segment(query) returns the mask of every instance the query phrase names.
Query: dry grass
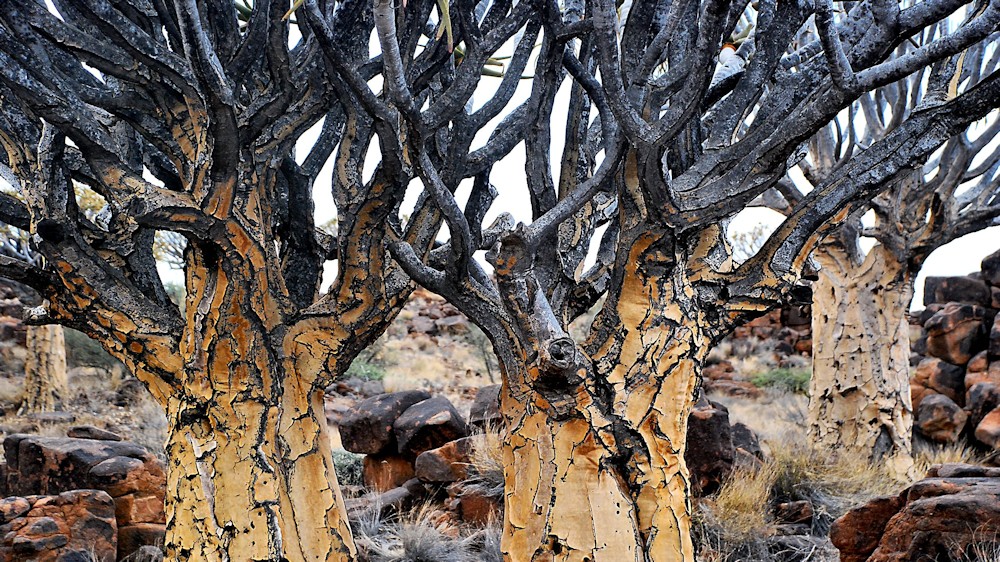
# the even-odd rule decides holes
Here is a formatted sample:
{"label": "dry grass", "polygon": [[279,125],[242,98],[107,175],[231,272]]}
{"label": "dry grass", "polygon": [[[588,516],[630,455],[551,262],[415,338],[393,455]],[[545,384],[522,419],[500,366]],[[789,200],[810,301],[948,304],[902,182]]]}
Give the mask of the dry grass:
{"label": "dry grass", "polygon": [[499,499],[503,497],[505,482],[503,468],[503,439],[499,429],[495,427],[488,426],[483,433],[483,439],[473,451],[470,469],[470,476],[466,481],[465,488],[476,492],[486,497]]}
{"label": "dry grass", "polygon": [[379,515],[379,510],[372,510],[361,520],[351,521],[361,560],[368,562],[496,562],[501,561],[499,549],[499,529],[494,525],[481,529],[463,529],[456,526],[453,520],[431,503],[425,503],[400,516],[389,518]]}
{"label": "dry grass", "polygon": [[975,464],[981,464],[983,460],[975,450],[962,442],[942,445],[921,440],[914,443],[914,456],[915,468],[918,475],[922,476],[926,475],[931,466],[938,464],[958,463]]}

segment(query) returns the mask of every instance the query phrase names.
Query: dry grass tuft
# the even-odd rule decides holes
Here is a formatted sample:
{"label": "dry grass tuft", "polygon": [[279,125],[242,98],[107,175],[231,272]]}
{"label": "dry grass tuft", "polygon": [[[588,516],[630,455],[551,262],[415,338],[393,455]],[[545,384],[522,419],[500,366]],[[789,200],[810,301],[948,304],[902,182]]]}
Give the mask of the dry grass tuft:
{"label": "dry grass tuft", "polygon": [[494,525],[470,532],[459,528],[452,520],[430,503],[426,503],[400,516],[389,518],[379,515],[379,510],[372,510],[361,520],[351,521],[362,562],[497,562],[501,560],[499,548],[499,528]]}
{"label": "dry grass tuft", "polygon": [[931,466],[938,464],[958,463],[973,464],[981,464],[984,459],[972,448],[961,442],[942,445],[921,440],[914,443],[914,455],[915,467],[918,475],[925,476]]}
{"label": "dry grass tuft", "polygon": [[465,488],[476,492],[486,497],[499,499],[503,497],[505,482],[503,464],[503,438],[498,427],[488,426],[483,433],[483,440],[473,451],[471,462],[469,478],[465,481]]}

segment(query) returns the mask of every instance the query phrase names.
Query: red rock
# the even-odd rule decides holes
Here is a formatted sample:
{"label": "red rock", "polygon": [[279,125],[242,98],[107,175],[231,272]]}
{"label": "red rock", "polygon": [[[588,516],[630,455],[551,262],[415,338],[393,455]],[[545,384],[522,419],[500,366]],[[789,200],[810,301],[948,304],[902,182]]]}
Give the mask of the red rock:
{"label": "red rock", "polygon": [[716,491],[732,470],[735,458],[735,449],[732,438],[732,431],[728,411],[722,405],[703,399],[693,409],[688,419],[687,440],[688,445],[684,457],[690,473],[692,492],[696,495],[706,495]]}
{"label": "red rock", "polygon": [[363,481],[369,487],[381,493],[401,486],[414,477],[415,473],[413,463],[410,459],[394,454],[384,454],[382,455],[366,455],[363,460]]}
{"label": "red rock", "polygon": [[920,405],[916,410],[915,428],[931,440],[944,443],[954,443],[964,427],[968,416],[957,404],[949,398],[940,394],[933,394],[922,398]]}
{"label": "red rock", "polygon": [[1000,406],[1000,383],[986,382],[974,384],[967,393],[966,404],[966,410],[969,415],[967,425],[972,428],[975,428],[989,412]]}
{"label": "red rock", "polygon": [[439,483],[447,483],[460,481],[466,479],[474,450],[483,443],[482,435],[476,435],[452,441],[438,448],[425,451],[418,456],[415,463],[415,474],[422,482]]}
{"label": "red rock", "polygon": [[797,524],[800,523],[811,523],[814,513],[811,502],[804,500],[790,502],[779,503],[775,510],[775,516],[777,520],[787,523]]}
{"label": "red rock", "polygon": [[974,435],[977,440],[995,449],[1000,449],[1000,408],[995,408],[982,419],[976,427]]}
{"label": "red rock", "polygon": [[937,394],[936,392],[927,388],[914,380],[911,380],[910,387],[912,407],[913,411],[917,411],[921,402],[925,397],[933,394]]}
{"label": "red rock", "polygon": [[967,374],[984,372],[988,371],[989,365],[988,352],[984,350],[972,357],[966,367]]}
{"label": "red rock", "polygon": [[991,294],[988,286],[984,281],[967,277],[927,277],[925,282],[924,305],[935,303],[949,303],[953,302],[973,304],[983,306],[989,306],[991,301]]}
{"label": "red rock", "polygon": [[121,436],[115,433],[89,425],[71,427],[67,432],[67,437],[73,438],[99,440],[112,441],[120,441],[124,440]]}
{"label": "red rock", "polygon": [[928,332],[927,348],[930,355],[956,365],[965,365],[977,352],[985,347],[986,337],[985,323],[988,315],[987,309],[980,306],[966,304],[948,303],[944,308],[928,320],[925,326]]}
{"label": "red rock", "polygon": [[961,560],[971,545],[984,539],[983,530],[1000,528],[1000,478],[929,478],[916,483],[905,493],[906,503],[888,523],[876,549],[867,561],[872,562],[914,562],[924,560]]}
{"label": "red rock", "polygon": [[840,551],[840,562],[866,562],[871,554],[878,546],[887,525],[892,517],[898,513],[905,503],[905,495],[874,499],[860,507],[851,510],[833,523],[830,532],[830,540]]}
{"label": "red rock", "polygon": [[398,446],[397,450],[401,454],[417,456],[424,451],[439,447],[450,441],[466,436],[470,433],[467,424],[451,402],[443,396],[437,396],[410,406],[392,425]]}
{"label": "red rock", "polygon": [[470,410],[469,423],[474,426],[481,428],[488,426],[500,426],[503,422],[499,407],[499,395],[502,385],[496,384],[482,387],[478,389],[474,400]]}
{"label": "red rock", "polygon": [[[0,527],[0,561],[65,562],[73,560],[114,560],[116,555],[117,530],[112,499],[105,492],[96,490],[76,490],[52,496],[11,497],[0,501],[0,513],[10,514],[12,518],[6,519]],[[30,505],[29,510],[24,511],[25,503]]]}
{"label": "red rock", "polygon": [[994,286],[990,287],[991,293],[991,302],[990,307],[994,309],[1000,309],[1000,287]]}
{"label": "red rock", "polygon": [[989,337],[989,354],[991,358],[1000,360],[1000,315],[997,315],[994,320]]}
{"label": "red rock", "polygon": [[118,561],[133,554],[147,546],[158,547],[162,547],[165,541],[165,525],[148,523],[139,524],[121,527],[118,532]]}
{"label": "red rock", "polygon": [[705,380],[704,385],[707,392],[721,394],[729,396],[740,396],[750,398],[755,398],[761,395],[760,389],[748,381],[726,380],[721,380],[711,381]]}
{"label": "red rock", "polygon": [[367,399],[356,404],[345,418],[339,428],[342,444],[346,450],[357,453],[374,454],[385,452],[396,452],[397,443],[392,424],[410,407],[431,397],[427,391],[413,390],[387,394]]}
{"label": "red rock", "polygon": [[965,384],[965,369],[959,366],[953,365],[937,358],[931,357],[920,362],[914,372],[915,379],[919,384],[946,396],[960,405],[964,402]]}
{"label": "red rock", "polygon": [[134,494],[128,494],[114,498],[116,509],[116,518],[120,526],[142,523],[155,523],[162,524],[166,523],[163,496],[138,496]]}
{"label": "red rock", "polygon": [[496,520],[500,517],[502,507],[499,501],[496,499],[488,497],[471,490],[465,489],[459,499],[459,509],[462,520],[468,523],[481,526],[484,526]]}

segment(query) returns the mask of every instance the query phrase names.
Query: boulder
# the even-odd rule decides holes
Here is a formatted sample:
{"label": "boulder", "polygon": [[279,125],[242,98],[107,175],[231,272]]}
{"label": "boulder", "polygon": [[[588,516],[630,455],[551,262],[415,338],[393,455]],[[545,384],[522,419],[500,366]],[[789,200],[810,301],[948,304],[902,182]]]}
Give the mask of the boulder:
{"label": "boulder", "polygon": [[703,398],[694,407],[688,419],[687,441],[688,445],[684,457],[690,473],[693,495],[707,495],[717,490],[732,469],[735,458],[735,449],[732,437],[732,430],[727,409],[722,405]]}
{"label": "boulder", "polygon": [[758,398],[761,394],[761,390],[752,383],[748,381],[730,380],[705,380],[703,384],[706,392],[721,394],[729,396],[736,396],[750,398]]}
{"label": "boulder", "polygon": [[984,541],[984,530],[987,530],[986,540],[992,539],[992,529],[1000,528],[1000,477],[965,477],[961,478],[930,478],[919,481],[904,492],[905,503],[896,515],[888,522],[876,548],[868,560],[870,562],[905,562],[940,559],[961,560],[973,544]]}
{"label": "boulder", "polygon": [[969,416],[967,422],[970,428],[975,428],[989,412],[1000,406],[1000,383],[986,382],[982,382],[974,385],[969,389],[966,395],[966,410]]}
{"label": "boulder", "polygon": [[905,504],[905,492],[898,496],[878,498],[870,501],[864,505],[851,510],[834,522],[830,530],[830,541],[840,550],[840,562],[866,562],[871,554],[878,546],[887,525],[892,517],[896,515]]}
{"label": "boulder", "polygon": [[1000,287],[993,286],[990,287],[991,293],[991,300],[990,307],[994,309],[1000,309]]}
{"label": "boulder", "polygon": [[938,312],[944,308],[945,303],[935,303],[930,305],[926,305],[926,308],[916,313],[917,322],[922,328],[926,323],[926,322]]}
{"label": "boulder", "polygon": [[921,403],[925,397],[938,393],[927,388],[913,379],[911,378],[910,387],[912,407],[914,412],[918,410]]}
{"label": "boulder", "polygon": [[975,439],[986,445],[995,449],[1000,449],[1000,407],[994,409],[983,417],[976,427],[974,433]]}
{"label": "boulder", "polygon": [[396,454],[388,453],[389,454],[366,455],[363,460],[362,477],[366,486],[378,492],[384,492],[399,487],[414,477],[415,473],[412,460]]}
{"label": "boulder", "polygon": [[986,307],[990,306],[991,300],[991,294],[988,284],[982,280],[960,276],[956,277],[927,277],[925,283],[924,306],[934,303],[949,303],[954,302],[978,305]]}
{"label": "boulder", "polygon": [[[79,489],[98,489],[107,491],[112,497],[120,496],[124,487],[150,494],[158,494],[162,500],[166,480],[163,463],[144,448],[136,444],[124,441],[105,441],[17,434],[8,436],[3,444],[8,467],[7,472],[8,492],[14,495],[44,495]],[[127,472],[109,479],[103,468],[91,471],[109,460],[120,471],[127,465]],[[119,476],[130,482],[124,485]]]}
{"label": "boulder", "polygon": [[113,499],[106,492],[95,490],[75,490],[56,495],[17,497],[8,497],[0,502],[0,560],[43,562],[62,562],[100,560],[115,560],[117,552],[117,529]]}
{"label": "boulder", "polygon": [[439,447],[450,441],[467,436],[469,432],[468,425],[450,401],[443,396],[436,396],[410,406],[393,424],[393,430],[397,443],[397,451],[401,454],[416,456],[425,451]]}
{"label": "boulder", "polygon": [[479,388],[470,410],[469,423],[474,426],[481,428],[488,426],[498,426],[503,423],[502,417],[499,408],[499,394],[501,389],[501,385],[497,384],[495,385],[490,385]]}
{"label": "boulder", "polygon": [[160,549],[165,541],[165,525],[148,523],[143,523],[119,528],[118,533],[118,561],[130,555],[143,562],[151,562],[157,560],[163,560],[163,554]]}
{"label": "boulder", "polygon": [[467,478],[469,468],[475,448],[483,442],[482,435],[475,435],[450,442],[440,447],[423,452],[417,458],[415,464],[415,474],[422,482],[437,483],[448,483],[460,481]]}
{"label": "boulder", "polygon": [[985,323],[989,314],[988,309],[976,305],[948,303],[945,307],[928,320],[925,326],[928,332],[927,348],[930,355],[956,365],[966,365],[975,353],[985,348],[986,342]]}
{"label": "boulder", "polygon": [[914,377],[917,383],[947,397],[960,404],[964,402],[965,384],[965,371],[963,367],[951,364],[935,357],[923,359],[916,367]]}
{"label": "boulder", "polygon": [[410,407],[431,397],[428,392],[420,390],[413,390],[386,394],[364,400],[356,404],[343,418],[339,430],[343,448],[354,453],[376,454],[384,452],[395,452],[397,444],[392,424]]}
{"label": "boulder", "polygon": [[81,439],[86,439],[108,441],[122,441],[123,439],[120,435],[91,425],[72,426],[67,432],[67,437]]}
{"label": "boulder", "polygon": [[1000,286],[1000,250],[984,258],[981,264],[981,271],[985,281],[994,286]]}
{"label": "boulder", "polygon": [[955,443],[965,425],[968,415],[956,403],[946,396],[939,394],[931,394],[922,399],[916,411],[915,428],[925,436],[934,441],[944,443]]}

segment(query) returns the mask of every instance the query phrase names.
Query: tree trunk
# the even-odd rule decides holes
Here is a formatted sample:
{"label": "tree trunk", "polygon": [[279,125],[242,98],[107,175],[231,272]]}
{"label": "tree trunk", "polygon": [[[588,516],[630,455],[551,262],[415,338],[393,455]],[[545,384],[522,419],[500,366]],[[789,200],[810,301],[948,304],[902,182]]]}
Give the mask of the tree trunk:
{"label": "tree trunk", "polygon": [[[169,460],[166,500],[167,526],[166,548],[168,560],[211,561],[353,561],[356,553],[332,461],[323,402],[324,377],[321,368],[302,368],[299,338],[309,335],[289,328],[283,321],[281,294],[258,266],[266,244],[255,245],[238,240],[234,246],[250,257],[244,259],[231,252],[221,261],[210,252],[195,248],[188,255],[186,325],[180,349],[185,365],[182,392],[169,396],[166,406],[169,432],[166,453]],[[333,334],[327,334],[328,341],[338,341]]]}
{"label": "tree trunk", "polygon": [[20,413],[33,413],[53,411],[61,408],[63,399],[68,398],[66,354],[63,326],[52,324],[53,325],[27,326],[27,359],[25,365],[24,392]]}
{"label": "tree trunk", "polygon": [[[502,547],[506,561],[641,562],[695,562],[691,531],[690,481],[684,459],[687,419],[693,404],[694,392],[708,343],[703,339],[702,321],[688,278],[689,271],[682,266],[667,271],[648,268],[660,250],[658,239],[650,235],[635,242],[622,286],[598,316],[592,338],[582,348],[567,338],[538,292],[509,300],[512,309],[529,302],[531,308],[516,310],[519,318],[531,318],[533,336],[517,338],[525,352],[497,351],[504,365],[504,389],[500,404],[507,426],[505,523]],[[551,320],[539,329],[543,318]],[[500,277],[509,274],[499,267]]]}
{"label": "tree trunk", "polygon": [[911,446],[912,409],[909,385],[909,329],[906,315],[913,293],[911,276],[906,268],[883,246],[876,244],[860,264],[841,248],[826,245],[814,253],[822,268],[814,285],[812,311],[813,373],[810,385],[809,432],[812,443],[821,449],[861,455],[873,462],[885,463],[895,477],[905,480],[913,477],[913,462]]}

